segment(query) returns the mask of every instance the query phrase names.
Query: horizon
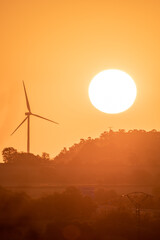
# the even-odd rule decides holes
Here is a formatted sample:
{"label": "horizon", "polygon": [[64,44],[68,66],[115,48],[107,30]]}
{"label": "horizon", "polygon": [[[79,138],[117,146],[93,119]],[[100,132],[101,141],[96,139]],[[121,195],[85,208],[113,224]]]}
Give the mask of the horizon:
{"label": "horizon", "polygon": [[[119,132],[120,130],[124,130],[126,134],[127,133],[130,131],[134,131],[135,130],[140,131],[151,132],[155,130],[156,132],[160,133],[160,130],[155,129],[151,129],[147,130],[143,129],[115,129],[111,127],[108,127],[107,129],[100,133],[99,134],[99,135],[93,137],[89,136],[85,138],[81,138],[79,139],[75,142],[71,143],[71,145],[66,146],[68,145],[61,147],[63,148],[59,150],[55,155],[51,154],[49,153],[51,152],[48,152],[42,149],[42,151],[40,152],[35,153],[33,152],[29,152],[35,155],[37,155],[41,156],[42,153],[45,152],[49,154],[50,156],[50,158],[54,159],[65,147],[67,150],[75,144],[78,144],[79,143],[81,139],[87,140],[89,138],[93,139],[93,140],[100,137],[103,133],[107,132],[109,133],[111,131],[115,132]],[[17,148],[15,148],[18,152],[22,152],[27,153],[27,150],[21,150]],[[14,148],[14,146],[4,146],[4,148],[2,150],[5,148],[12,147]],[[2,154],[1,156],[0,163],[3,163]]]}
{"label": "horizon", "polygon": [[[40,154],[36,153],[28,152],[32,154],[41,156],[41,155],[43,152],[48,153],[50,157],[52,160],[59,155],[61,151],[65,148],[67,151],[73,146],[80,143],[82,139],[86,141],[91,138],[91,140],[95,140],[100,138],[102,134],[107,133],[113,132],[114,133],[130,133],[135,131],[146,133],[160,133],[157,129],[151,129],[147,131],[148,130],[142,129],[127,129],[129,130],[123,129],[118,129],[116,130],[110,127],[109,126],[108,130],[106,130],[99,134],[99,135],[92,138],[93,137],[89,136],[86,138],[80,138],[77,142],[71,143],[73,144],[67,147],[65,145],[55,156],[51,156],[50,153],[42,150],[42,152]],[[23,150],[15,149],[19,152],[23,153],[27,153],[27,149],[26,151],[21,151]],[[4,148],[4,149],[9,147],[13,147],[14,148],[13,146],[7,146],[5,147]],[[0,161],[0,163],[4,162],[2,161],[4,160]]]}

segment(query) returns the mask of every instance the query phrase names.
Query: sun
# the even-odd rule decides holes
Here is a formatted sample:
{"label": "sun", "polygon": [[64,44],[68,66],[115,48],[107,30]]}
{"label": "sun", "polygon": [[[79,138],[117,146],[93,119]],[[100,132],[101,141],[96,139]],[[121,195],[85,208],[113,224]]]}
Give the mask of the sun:
{"label": "sun", "polygon": [[130,108],[136,99],[137,91],[136,85],[132,78],[126,73],[120,70],[114,69],[108,69],[110,70],[105,70],[99,73],[94,77],[90,83],[89,88],[89,96],[90,100],[94,107],[101,111],[105,113],[111,114],[115,114],[123,112]]}

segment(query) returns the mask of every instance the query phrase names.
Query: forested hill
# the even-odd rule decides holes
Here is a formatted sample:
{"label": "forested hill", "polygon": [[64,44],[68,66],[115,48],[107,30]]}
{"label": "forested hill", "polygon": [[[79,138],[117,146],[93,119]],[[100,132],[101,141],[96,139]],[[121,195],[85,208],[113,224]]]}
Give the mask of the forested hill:
{"label": "forested hill", "polygon": [[101,166],[110,166],[114,167],[118,166],[151,167],[160,167],[160,132],[154,130],[147,132],[143,130],[131,130],[127,132],[123,129],[118,130],[120,131],[111,131],[102,133],[99,138],[92,139],[92,138],[85,139],[81,139],[79,143],[74,145],[67,150],[65,147],[55,159],[54,158],[55,164],[79,165],[94,166],[92,165]]}
{"label": "forested hill", "polygon": [[127,132],[121,128],[119,131],[107,131],[101,134],[100,137],[93,139],[89,137],[88,139],[81,139],[79,143],[75,144],[68,149],[64,148],[54,159],[50,159],[48,153],[43,153],[42,157],[31,154],[24,153],[20,153],[16,150],[12,148],[6,148],[3,152],[3,156],[5,163],[0,169],[0,184],[8,179],[12,183],[16,181],[27,184],[26,182],[34,184],[44,184],[64,183],[71,184],[76,183],[95,184],[99,183],[106,184],[137,184],[154,185],[160,183],[160,132],[153,130],[148,132],[143,130],[131,130]]}
{"label": "forested hill", "polygon": [[74,145],[68,149],[64,148],[60,153],[54,160],[56,166],[60,169],[64,168],[64,175],[66,170],[73,169],[68,176],[69,178],[74,175],[76,179],[77,178],[85,179],[92,182],[93,179],[98,182],[123,183],[133,183],[152,184],[156,184],[160,179],[160,132],[153,130],[148,132],[143,130],[131,130],[127,132],[121,128],[119,131],[110,131],[102,133],[99,138],[92,139],[92,138],[85,139],[81,139],[79,143]]}

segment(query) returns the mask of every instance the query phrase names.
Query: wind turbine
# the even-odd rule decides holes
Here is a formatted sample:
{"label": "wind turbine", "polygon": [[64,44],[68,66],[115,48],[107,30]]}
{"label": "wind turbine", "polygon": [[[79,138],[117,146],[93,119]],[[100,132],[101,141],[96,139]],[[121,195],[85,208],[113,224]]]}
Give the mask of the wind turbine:
{"label": "wind turbine", "polygon": [[28,112],[25,113],[26,117],[13,132],[11,135],[13,135],[18,129],[26,120],[28,121],[27,128],[27,150],[28,154],[30,151],[30,117],[31,115],[36,117],[41,118],[45,120],[49,121],[53,123],[58,124],[57,122],[51,120],[38,115],[37,114],[33,114],[31,111],[31,110],[27,94],[24,82],[23,80],[24,93],[25,92],[26,103],[28,111]]}

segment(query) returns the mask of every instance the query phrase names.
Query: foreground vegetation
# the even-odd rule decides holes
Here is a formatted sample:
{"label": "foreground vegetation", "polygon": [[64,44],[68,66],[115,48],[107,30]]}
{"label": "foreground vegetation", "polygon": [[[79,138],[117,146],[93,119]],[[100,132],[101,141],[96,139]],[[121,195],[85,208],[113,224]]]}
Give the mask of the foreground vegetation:
{"label": "foreground vegetation", "polygon": [[73,187],[69,187],[63,193],[55,193],[51,195],[43,196],[34,200],[24,193],[17,193],[9,191],[1,187],[0,190],[0,234],[1,240],[11,239],[14,240],[41,240],[66,240],[64,239],[73,240],[128,240],[143,239],[147,240],[160,239],[160,230],[159,226],[160,216],[160,205],[159,196],[151,199],[144,204],[145,209],[141,214],[141,221],[139,226],[137,223],[134,210],[127,199],[122,199],[115,191],[104,191],[103,189],[99,189],[95,194],[93,198],[82,194],[79,190]]}

